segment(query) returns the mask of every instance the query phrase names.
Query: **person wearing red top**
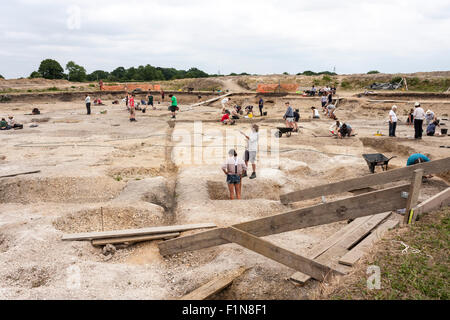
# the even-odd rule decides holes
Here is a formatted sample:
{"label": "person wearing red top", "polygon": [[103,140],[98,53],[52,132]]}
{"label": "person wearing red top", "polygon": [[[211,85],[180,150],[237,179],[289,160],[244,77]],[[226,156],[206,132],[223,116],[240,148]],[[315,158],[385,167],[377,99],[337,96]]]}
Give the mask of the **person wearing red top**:
{"label": "person wearing red top", "polygon": [[224,124],[234,124],[234,120],[230,119],[229,113],[227,112],[222,116],[221,121]]}
{"label": "person wearing red top", "polygon": [[132,96],[129,98],[130,117],[130,120],[131,122],[136,121],[135,116],[135,110],[134,99],[134,95],[130,95]]}

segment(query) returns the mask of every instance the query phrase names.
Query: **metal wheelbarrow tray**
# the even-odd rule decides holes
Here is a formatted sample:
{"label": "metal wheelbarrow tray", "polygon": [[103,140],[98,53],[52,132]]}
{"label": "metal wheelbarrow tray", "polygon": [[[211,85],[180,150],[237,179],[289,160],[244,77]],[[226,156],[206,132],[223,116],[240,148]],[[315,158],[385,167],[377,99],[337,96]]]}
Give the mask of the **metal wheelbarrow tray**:
{"label": "metal wheelbarrow tray", "polygon": [[388,164],[391,159],[396,158],[396,156],[389,158],[380,153],[376,154],[364,154],[362,155],[365,160],[367,163],[371,173],[375,173],[375,167],[377,166],[381,166],[383,170],[383,171],[387,171],[388,168]]}
{"label": "metal wheelbarrow tray", "polygon": [[281,138],[283,134],[285,134],[289,137],[291,136],[292,132],[298,132],[291,128],[281,127],[277,127],[278,131],[276,132],[275,133],[275,137]]}

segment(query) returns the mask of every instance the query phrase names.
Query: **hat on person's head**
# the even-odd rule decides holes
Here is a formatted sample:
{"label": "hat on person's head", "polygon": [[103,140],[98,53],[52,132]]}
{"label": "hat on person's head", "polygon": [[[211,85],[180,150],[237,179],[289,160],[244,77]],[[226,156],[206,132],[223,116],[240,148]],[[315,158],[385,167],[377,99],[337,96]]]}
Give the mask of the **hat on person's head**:
{"label": "hat on person's head", "polygon": [[419,107],[421,104],[418,102],[416,102],[415,105],[415,107]]}
{"label": "hat on person's head", "polygon": [[393,105],[392,108],[393,110],[399,108],[395,105]]}
{"label": "hat on person's head", "polygon": [[237,155],[237,153],[235,149],[230,149],[228,153],[229,156],[236,157]]}
{"label": "hat on person's head", "polygon": [[431,110],[427,110],[426,113],[427,114],[431,114],[433,112]]}

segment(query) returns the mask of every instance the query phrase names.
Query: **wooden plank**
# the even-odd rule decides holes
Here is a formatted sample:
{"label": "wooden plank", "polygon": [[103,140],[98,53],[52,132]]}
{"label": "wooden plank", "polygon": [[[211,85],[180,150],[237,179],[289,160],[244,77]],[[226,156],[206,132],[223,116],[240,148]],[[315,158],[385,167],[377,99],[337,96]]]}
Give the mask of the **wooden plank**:
{"label": "wooden plank", "polygon": [[410,224],[414,222],[414,215],[412,209],[417,205],[421,187],[422,183],[422,178],[424,173],[423,169],[419,169],[414,171],[411,184],[408,198],[406,208],[406,213],[404,219],[404,224]]}
{"label": "wooden plank", "polygon": [[42,170],[38,170],[34,171],[22,172],[20,173],[12,174],[0,176],[0,178],[15,177],[15,176],[24,175],[32,174],[36,173],[40,173],[41,171]]}
{"label": "wooden plank", "polygon": [[209,298],[215,294],[221,291],[230,285],[233,281],[244,273],[249,268],[241,267],[229,273],[218,277],[201,286],[190,293],[179,299],[182,300],[204,300]]}
{"label": "wooden plank", "polygon": [[[322,256],[330,256],[325,254],[326,252],[330,251],[330,254],[340,257],[345,254],[354,243],[366,235],[391,213],[390,212],[361,218],[357,219],[343,228],[332,236],[324,241],[316,247],[310,253],[306,255],[308,258],[315,259],[320,262],[327,262],[323,260]],[[298,283],[305,284],[311,277],[300,272],[293,274],[290,279]]]}
{"label": "wooden plank", "polygon": [[399,221],[389,219],[381,225],[376,229],[366,238],[351,250],[339,260],[339,263],[345,265],[349,266],[353,266],[359,259],[369,252],[373,245],[382,238],[387,231],[391,229],[396,227],[399,223]]}
{"label": "wooden plank", "polygon": [[427,213],[432,211],[437,210],[445,206],[449,206],[450,204],[450,187],[423,202],[417,206],[413,209],[414,213],[414,219],[415,221],[416,217],[424,213]]}
{"label": "wooden plank", "polygon": [[280,201],[285,204],[315,198],[317,197],[331,195],[374,186],[401,180],[409,180],[411,176],[416,169],[424,169],[424,175],[435,174],[443,172],[450,171],[450,157],[439,160],[432,161],[415,165],[379,173],[328,184],[289,193],[280,196]]}
{"label": "wooden plank", "polygon": [[366,236],[389,216],[391,215],[391,212],[382,213],[377,215],[372,216],[369,220],[364,223],[357,229],[347,235],[341,239],[338,243],[338,245],[343,247],[349,249],[363,238]]}
{"label": "wooden plank", "polygon": [[114,238],[125,237],[138,236],[159,234],[168,233],[179,232],[198,229],[211,228],[218,227],[213,223],[202,223],[198,224],[183,225],[171,226],[164,226],[136,229],[118,230],[114,231],[94,232],[71,234],[67,234],[63,235],[62,240],[70,241],[87,240]]}
{"label": "wooden plank", "polygon": [[131,243],[135,243],[154,240],[163,239],[169,239],[174,238],[179,236],[181,234],[178,232],[174,233],[169,233],[153,235],[141,236],[128,237],[112,238],[106,239],[92,240],[92,245],[95,246],[99,246],[109,244]]}
{"label": "wooden plank", "polygon": [[290,251],[275,245],[267,241],[240,230],[232,227],[222,229],[221,236],[227,241],[235,243],[289,267],[309,275],[316,280],[323,281],[334,275],[340,275],[341,273],[315,261],[296,254]]}
{"label": "wooden plank", "polygon": [[[401,193],[409,190],[409,184],[407,184],[345,199],[300,209],[239,224],[233,225],[234,227],[259,237],[291,231],[299,229],[362,217],[398,209],[405,208],[407,200],[401,197]],[[169,255],[181,252],[197,250],[227,243],[227,241],[221,238],[221,228],[162,242],[158,244],[161,255]]]}

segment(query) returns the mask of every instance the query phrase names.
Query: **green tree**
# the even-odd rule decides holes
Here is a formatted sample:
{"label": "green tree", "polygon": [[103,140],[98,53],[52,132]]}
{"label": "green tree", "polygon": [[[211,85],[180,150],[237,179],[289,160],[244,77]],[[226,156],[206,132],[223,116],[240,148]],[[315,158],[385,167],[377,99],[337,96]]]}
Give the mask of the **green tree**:
{"label": "green tree", "polygon": [[92,74],[87,75],[87,80],[90,81],[94,81],[105,80],[109,78],[110,74],[111,73],[101,70],[97,70],[91,73]]}
{"label": "green tree", "polygon": [[289,73],[287,72],[283,72],[283,75],[289,75]]}
{"label": "green tree", "polygon": [[203,71],[196,68],[192,68],[188,70],[185,76],[187,78],[205,78],[209,76],[208,74]]}
{"label": "green tree", "polygon": [[120,81],[125,80],[125,76],[126,70],[124,67],[118,67],[110,73],[110,80],[116,81]]}
{"label": "green tree", "polygon": [[1,75],[0,74],[0,79],[4,79],[5,78]]}
{"label": "green tree", "polygon": [[68,79],[71,81],[81,82],[85,81],[87,77],[85,68],[79,65],[78,65],[73,61],[69,61],[66,65],[66,69],[68,72]]}
{"label": "green tree", "polygon": [[366,74],[379,74],[380,72],[376,70],[371,70],[373,71],[370,71]]}
{"label": "green tree", "polygon": [[29,78],[31,79],[38,78],[42,78],[42,74],[37,71],[33,71],[30,75]]}
{"label": "green tree", "polygon": [[63,79],[64,77],[64,70],[60,64],[55,60],[51,59],[44,59],[40,64],[38,71],[42,76],[43,78],[48,79]]}

